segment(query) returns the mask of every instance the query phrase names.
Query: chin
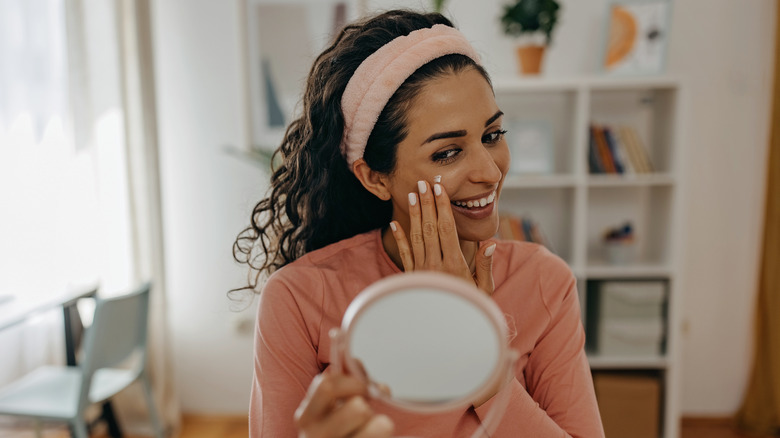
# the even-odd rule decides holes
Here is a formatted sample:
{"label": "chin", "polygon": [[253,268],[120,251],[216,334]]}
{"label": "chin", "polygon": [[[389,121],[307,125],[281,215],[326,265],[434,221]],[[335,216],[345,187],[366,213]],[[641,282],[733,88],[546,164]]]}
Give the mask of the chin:
{"label": "chin", "polygon": [[498,231],[499,220],[497,216],[494,218],[486,219],[478,222],[484,222],[477,224],[472,223],[459,225],[457,230],[459,239],[461,240],[478,242],[488,240],[495,237]]}

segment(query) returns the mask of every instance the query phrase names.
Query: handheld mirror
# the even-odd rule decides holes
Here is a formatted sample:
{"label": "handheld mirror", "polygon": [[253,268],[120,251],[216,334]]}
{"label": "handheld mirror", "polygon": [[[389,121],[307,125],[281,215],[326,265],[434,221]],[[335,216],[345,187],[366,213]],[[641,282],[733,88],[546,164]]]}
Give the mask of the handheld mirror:
{"label": "handheld mirror", "polygon": [[374,390],[387,403],[407,410],[421,412],[437,412],[471,405],[473,401],[483,397],[511,375],[515,356],[507,347],[507,329],[503,314],[495,303],[473,285],[452,276],[431,272],[416,272],[391,276],[373,284],[360,293],[347,308],[340,328],[332,331],[333,344],[331,366],[340,367],[342,358],[346,369],[353,375],[366,376],[371,386],[387,385],[390,396]]}

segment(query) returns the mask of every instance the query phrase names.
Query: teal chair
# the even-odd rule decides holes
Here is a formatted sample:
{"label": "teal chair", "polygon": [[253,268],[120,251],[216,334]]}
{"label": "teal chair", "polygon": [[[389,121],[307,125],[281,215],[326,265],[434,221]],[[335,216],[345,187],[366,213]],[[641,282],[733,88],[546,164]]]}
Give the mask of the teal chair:
{"label": "teal chair", "polygon": [[[46,366],[39,368],[0,390],[0,414],[33,418],[39,423],[43,420],[65,421],[69,423],[71,430],[76,438],[89,438],[85,411],[91,404],[104,402],[134,382],[141,382],[151,422],[157,437],[162,438],[163,434],[154,404],[146,366],[148,305],[150,285],[146,283],[132,293],[104,299],[98,297],[92,325],[86,330],[84,342],[84,354],[80,364],[76,367],[58,366]],[[132,362],[134,366],[130,369],[116,368],[132,356],[137,355]]]}

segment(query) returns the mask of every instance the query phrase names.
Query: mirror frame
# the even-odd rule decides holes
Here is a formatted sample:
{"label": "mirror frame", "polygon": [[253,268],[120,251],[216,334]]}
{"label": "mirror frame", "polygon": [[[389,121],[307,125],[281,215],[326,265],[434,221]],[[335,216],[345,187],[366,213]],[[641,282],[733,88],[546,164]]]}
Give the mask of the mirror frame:
{"label": "mirror frame", "polygon": [[[485,397],[490,390],[498,385],[501,380],[506,379],[508,369],[514,363],[513,356],[510,352],[507,340],[507,324],[503,313],[492,299],[473,285],[459,278],[446,274],[432,271],[418,272],[393,275],[380,280],[365,288],[350,304],[345,312],[339,332],[332,334],[333,341],[332,364],[343,359],[345,368],[353,375],[366,377],[372,390],[372,395],[395,407],[414,412],[431,413],[446,411],[471,406],[472,401]],[[391,294],[409,289],[432,289],[453,294],[473,304],[490,322],[495,334],[499,337],[499,349],[496,364],[488,379],[482,386],[460,398],[445,402],[428,404],[398,400],[377,389],[367,374],[351,354],[351,336],[355,323],[372,304]]]}

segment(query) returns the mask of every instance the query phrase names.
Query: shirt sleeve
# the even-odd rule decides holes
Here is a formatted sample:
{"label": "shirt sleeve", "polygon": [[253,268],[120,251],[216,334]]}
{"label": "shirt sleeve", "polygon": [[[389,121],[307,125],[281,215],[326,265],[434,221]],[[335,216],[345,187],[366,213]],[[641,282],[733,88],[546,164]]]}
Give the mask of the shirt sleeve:
{"label": "shirt sleeve", "polygon": [[[492,438],[525,436],[588,438],[605,437],[593,387],[592,377],[584,349],[585,335],[581,321],[580,308],[575,279],[567,265],[557,257],[545,251],[547,259],[540,264],[540,292],[548,314],[548,324],[531,353],[524,371],[526,384],[525,389],[516,378],[502,391],[511,391],[507,408],[502,420]],[[500,397],[495,396],[475,410],[480,420],[484,420],[491,407]]]}
{"label": "shirt sleeve", "polygon": [[293,438],[299,436],[293,420],[295,411],[304,397],[308,387],[315,376],[320,373],[315,340],[318,333],[307,326],[308,309],[318,308],[321,302],[311,291],[319,289],[314,285],[296,298],[292,291],[299,288],[293,288],[278,274],[269,279],[261,293],[255,335],[254,377],[251,392],[249,418],[249,436],[253,438],[288,437]]}

